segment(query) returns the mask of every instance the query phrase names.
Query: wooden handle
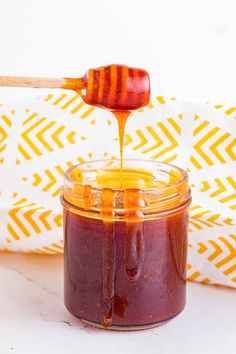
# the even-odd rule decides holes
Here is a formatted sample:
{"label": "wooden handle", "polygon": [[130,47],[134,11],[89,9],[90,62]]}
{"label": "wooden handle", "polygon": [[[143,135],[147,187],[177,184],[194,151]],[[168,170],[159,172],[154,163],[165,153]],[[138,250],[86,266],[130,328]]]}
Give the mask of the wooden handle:
{"label": "wooden handle", "polygon": [[0,76],[0,86],[15,87],[21,87],[44,88],[61,88],[65,89],[78,90],[82,88],[83,88],[84,83],[83,78],[47,78],[31,77],[27,77],[5,76]]}

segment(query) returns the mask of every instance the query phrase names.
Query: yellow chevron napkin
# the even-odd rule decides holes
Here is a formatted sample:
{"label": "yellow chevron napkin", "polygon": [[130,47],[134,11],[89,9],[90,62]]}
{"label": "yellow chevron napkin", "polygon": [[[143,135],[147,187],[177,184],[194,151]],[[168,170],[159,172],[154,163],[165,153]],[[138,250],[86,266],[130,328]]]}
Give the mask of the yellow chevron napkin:
{"label": "yellow chevron napkin", "polygon": [[[35,91],[26,102],[4,104],[0,100],[0,249],[7,251],[19,251],[43,254],[57,254],[63,252],[62,218],[59,198],[63,172],[69,167],[85,160],[119,157],[119,151],[116,121],[109,112],[85,105],[76,93],[60,91],[51,92],[45,91],[38,97],[39,91]],[[190,213],[188,264],[188,279],[206,283],[216,283],[236,287],[236,129],[236,107],[189,102],[179,99],[155,96],[147,108],[134,112],[127,125],[124,153],[125,157],[152,159],[176,164],[189,172],[193,198]]]}

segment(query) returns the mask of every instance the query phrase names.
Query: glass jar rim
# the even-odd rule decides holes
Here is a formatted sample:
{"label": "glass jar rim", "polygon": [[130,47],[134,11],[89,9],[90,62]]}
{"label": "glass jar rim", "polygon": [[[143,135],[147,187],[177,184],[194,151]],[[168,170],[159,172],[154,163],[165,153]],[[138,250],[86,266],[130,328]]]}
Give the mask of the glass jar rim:
{"label": "glass jar rim", "polygon": [[[191,200],[191,193],[188,182],[188,175],[186,171],[181,168],[174,165],[156,161],[139,159],[123,159],[123,167],[135,165],[134,171],[138,171],[139,167],[146,167],[148,166],[156,171],[156,175],[160,177],[166,178],[166,185],[152,188],[112,188],[106,187],[100,188],[89,183],[92,179],[84,180],[79,182],[71,177],[72,172],[78,169],[89,176],[89,172],[94,173],[93,178],[99,171],[95,167],[100,167],[102,172],[105,165],[108,171],[113,171],[112,167],[116,166],[118,168],[120,165],[120,160],[111,159],[109,160],[98,160],[90,161],[70,167],[65,173],[61,200],[64,207],[79,213],[85,212],[86,215],[99,214],[101,210],[101,204],[104,197],[103,192],[108,189],[114,196],[114,211],[117,219],[122,218],[125,212],[124,201],[124,196],[127,191],[134,191],[141,192],[141,197],[143,205],[142,212],[146,215],[156,215],[165,212],[170,213],[183,208],[189,204]],[[172,182],[168,182],[171,176]],[[90,199],[88,208],[88,199]]]}

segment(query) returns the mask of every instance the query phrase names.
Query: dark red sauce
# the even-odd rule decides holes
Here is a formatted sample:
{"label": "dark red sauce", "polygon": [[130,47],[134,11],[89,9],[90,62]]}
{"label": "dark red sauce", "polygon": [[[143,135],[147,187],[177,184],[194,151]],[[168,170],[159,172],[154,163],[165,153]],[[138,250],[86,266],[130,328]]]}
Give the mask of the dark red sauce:
{"label": "dark red sauce", "polygon": [[[186,280],[185,276],[186,262],[188,211],[183,211],[174,215],[153,220],[147,220],[138,224],[142,229],[141,236],[143,240],[127,239],[130,235],[128,231],[129,226],[126,222],[118,221],[109,224],[109,229],[107,230],[107,224],[100,220],[84,217],[65,210],[64,214],[65,236],[65,300],[66,306],[70,312],[82,319],[104,325],[104,311],[107,319],[112,318],[112,326],[143,326],[163,322],[177,315],[185,307],[185,294]],[[135,260],[139,247],[143,248],[142,266],[139,270]],[[108,252],[105,257],[108,257],[109,271],[104,268],[104,253]],[[106,283],[105,288],[109,291],[104,294],[104,273]],[[108,237],[108,244],[104,244],[104,238]],[[127,246],[129,249],[127,262]],[[114,281],[114,288],[110,286]]]}

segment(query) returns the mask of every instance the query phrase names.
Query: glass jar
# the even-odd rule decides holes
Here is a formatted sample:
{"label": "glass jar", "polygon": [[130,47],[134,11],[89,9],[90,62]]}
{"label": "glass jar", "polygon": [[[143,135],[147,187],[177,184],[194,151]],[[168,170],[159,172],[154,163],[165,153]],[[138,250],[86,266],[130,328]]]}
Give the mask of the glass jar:
{"label": "glass jar", "polygon": [[180,168],[169,164],[143,160],[124,160],[122,177],[119,160],[103,160],[84,163],[71,167],[65,174],[61,199],[63,207],[65,248],[64,253],[65,285],[65,304],[68,310],[83,321],[93,326],[118,330],[132,330],[149,328],[163,324],[177,315],[184,309],[186,298],[186,268],[188,217],[188,211],[191,198],[187,173]]}

